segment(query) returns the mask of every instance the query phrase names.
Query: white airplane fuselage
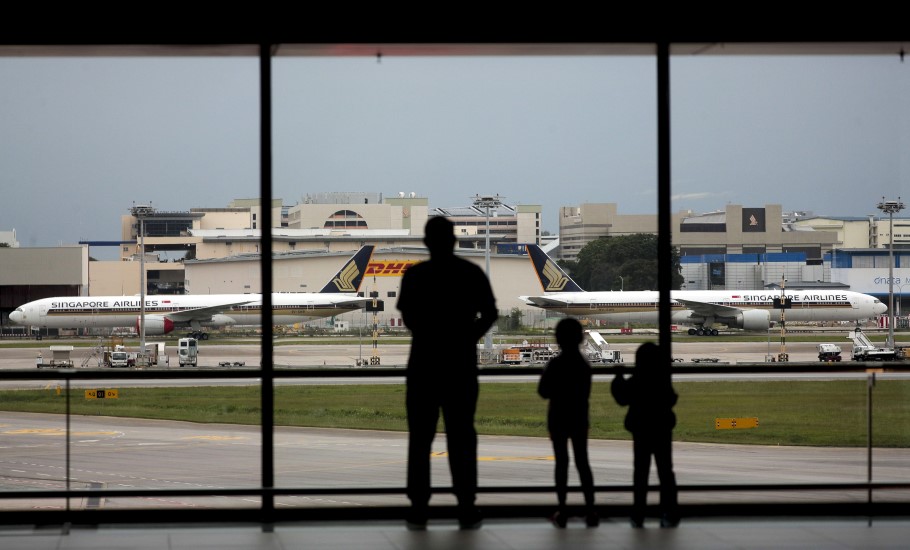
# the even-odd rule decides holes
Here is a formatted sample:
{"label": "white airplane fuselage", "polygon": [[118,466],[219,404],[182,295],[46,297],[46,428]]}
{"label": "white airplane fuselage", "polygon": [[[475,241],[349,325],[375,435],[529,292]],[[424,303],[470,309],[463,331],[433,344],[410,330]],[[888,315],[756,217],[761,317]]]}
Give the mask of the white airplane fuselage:
{"label": "white airplane fuselage", "polygon": [[[672,290],[670,294],[671,323],[698,327],[690,329],[690,334],[718,334],[713,325],[719,324],[738,329],[764,331],[782,320],[798,322],[858,321],[875,317],[888,311],[886,306],[874,296],[846,290]],[[554,261],[538,245],[528,244],[527,248],[530,260],[545,293],[541,295],[520,297],[524,302],[542,309],[579,317],[589,317],[619,323],[657,324],[659,320],[659,291],[585,291]],[[781,301],[784,295],[790,304],[789,308],[775,307],[775,300]]]}
{"label": "white airplane fuselage", "polygon": [[[801,322],[834,321],[856,321],[875,317],[886,312],[888,308],[881,301],[869,295],[845,290],[829,291],[810,290],[786,291],[786,296],[792,300],[791,309],[773,309],[773,298],[780,298],[780,291],[690,291],[671,291],[671,314],[673,323],[709,326],[715,322],[727,324],[732,318],[734,327],[756,330],[766,330],[768,321],[775,323],[780,321],[782,312],[786,321]],[[658,291],[604,292],[600,291],[546,293],[542,296],[523,297],[527,302],[543,309],[574,316],[595,318],[615,322],[654,324],[658,323]],[[717,312],[701,313],[691,304],[709,304],[731,309],[729,315]]]}
{"label": "white airplane fuselage", "polygon": [[[261,325],[262,302],[260,294],[222,294],[218,295],[158,295],[146,297],[145,310],[146,331],[151,334],[165,334],[178,327],[217,327],[233,325]],[[137,327],[141,313],[141,298],[137,296],[98,296],[94,297],[59,297],[37,300],[23,305],[10,314],[10,320],[13,324],[45,328],[118,328]],[[351,294],[301,293],[273,293],[272,298],[273,323],[289,325],[329,317],[362,308],[366,299]]]}

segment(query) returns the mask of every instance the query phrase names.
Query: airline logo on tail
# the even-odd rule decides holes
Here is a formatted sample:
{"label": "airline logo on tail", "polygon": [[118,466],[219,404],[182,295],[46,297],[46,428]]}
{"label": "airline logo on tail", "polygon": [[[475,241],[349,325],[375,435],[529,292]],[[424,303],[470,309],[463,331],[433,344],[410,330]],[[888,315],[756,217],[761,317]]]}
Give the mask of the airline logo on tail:
{"label": "airline logo on tail", "polygon": [[569,280],[549,258],[546,262],[542,271],[547,282],[544,286],[544,290],[547,292],[561,292],[569,282]]}
{"label": "airline logo on tail", "polygon": [[528,244],[527,250],[544,292],[584,292],[538,245]]}
{"label": "airline logo on tail", "polygon": [[357,280],[361,272],[354,263],[349,263],[346,267],[341,270],[336,278],[333,279],[333,283],[340,292],[356,292],[357,288],[354,285],[354,281]]}
{"label": "airline logo on tail", "polygon": [[366,245],[361,248],[342,268],[335,276],[321,291],[323,293],[355,293],[359,289],[367,266],[372,255],[374,247],[371,245]]}

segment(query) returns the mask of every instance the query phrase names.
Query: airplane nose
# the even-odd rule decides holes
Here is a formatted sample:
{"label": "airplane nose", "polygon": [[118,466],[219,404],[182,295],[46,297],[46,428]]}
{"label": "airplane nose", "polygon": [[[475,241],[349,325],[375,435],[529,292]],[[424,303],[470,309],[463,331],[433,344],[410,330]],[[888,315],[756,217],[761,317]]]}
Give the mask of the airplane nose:
{"label": "airplane nose", "polygon": [[21,323],[23,319],[23,315],[21,311],[14,311],[9,314],[9,319],[11,323],[15,324],[19,324]]}

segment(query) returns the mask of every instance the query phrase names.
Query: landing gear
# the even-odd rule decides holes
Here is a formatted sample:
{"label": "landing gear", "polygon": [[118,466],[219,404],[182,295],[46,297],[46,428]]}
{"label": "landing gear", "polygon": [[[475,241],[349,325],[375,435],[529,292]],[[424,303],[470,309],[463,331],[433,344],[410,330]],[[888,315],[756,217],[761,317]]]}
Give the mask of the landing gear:
{"label": "landing gear", "polygon": [[719,333],[717,329],[700,327],[696,328],[692,328],[688,329],[688,334],[694,336],[694,335],[703,336],[717,336]]}
{"label": "landing gear", "polygon": [[208,333],[200,331],[194,331],[187,334],[187,337],[196,339],[201,341],[210,339]]}

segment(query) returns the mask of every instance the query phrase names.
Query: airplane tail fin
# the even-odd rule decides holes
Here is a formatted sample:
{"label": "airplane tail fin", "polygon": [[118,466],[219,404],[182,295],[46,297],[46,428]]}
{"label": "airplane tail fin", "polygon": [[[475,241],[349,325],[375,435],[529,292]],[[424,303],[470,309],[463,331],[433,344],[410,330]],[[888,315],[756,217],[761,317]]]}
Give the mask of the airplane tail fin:
{"label": "airplane tail fin", "polygon": [[365,245],[350,259],[322,289],[319,293],[346,293],[344,294],[356,293],[359,289],[366,271],[374,249],[374,245]]}
{"label": "airplane tail fin", "polygon": [[528,244],[527,248],[529,256],[534,266],[535,270],[544,292],[584,292],[557,264],[536,244]]}

